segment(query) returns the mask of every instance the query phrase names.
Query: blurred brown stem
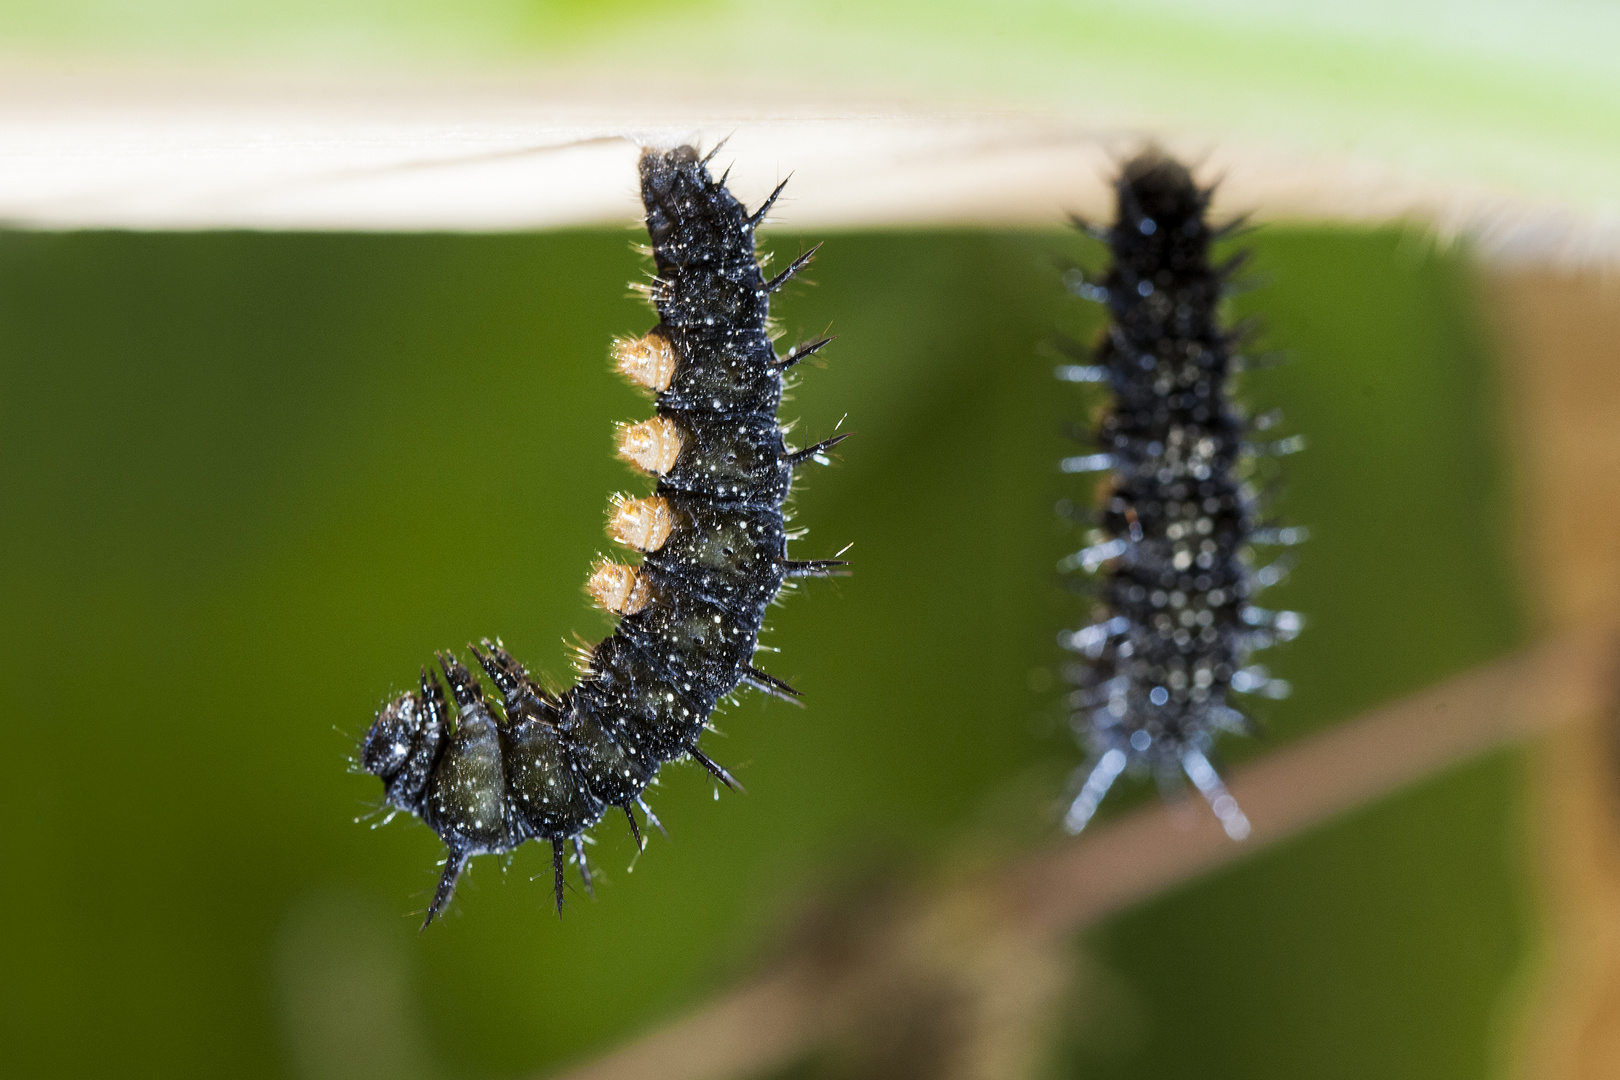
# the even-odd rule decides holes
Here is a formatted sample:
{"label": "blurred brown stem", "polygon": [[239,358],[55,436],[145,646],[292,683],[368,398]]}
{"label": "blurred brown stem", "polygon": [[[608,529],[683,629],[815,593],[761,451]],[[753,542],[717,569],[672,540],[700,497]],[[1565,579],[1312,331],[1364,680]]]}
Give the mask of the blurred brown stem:
{"label": "blurred brown stem", "polygon": [[711,1080],[757,1075],[785,1065],[870,1018],[894,984],[896,967],[917,962],[919,952],[947,948],[939,927],[949,924],[960,939],[966,910],[970,936],[983,947],[1053,942],[1118,910],[1253,854],[1282,839],[1494,747],[1610,706],[1620,697],[1620,631],[1606,627],[1569,634],[1409,696],[1236,770],[1229,786],[1252,820],[1254,834],[1242,844],[1228,841],[1211,817],[1164,804],[1153,804],[1020,859],[884,923],[883,941],[868,942],[836,963],[803,953],[660,1028],[562,1075],[565,1080]]}

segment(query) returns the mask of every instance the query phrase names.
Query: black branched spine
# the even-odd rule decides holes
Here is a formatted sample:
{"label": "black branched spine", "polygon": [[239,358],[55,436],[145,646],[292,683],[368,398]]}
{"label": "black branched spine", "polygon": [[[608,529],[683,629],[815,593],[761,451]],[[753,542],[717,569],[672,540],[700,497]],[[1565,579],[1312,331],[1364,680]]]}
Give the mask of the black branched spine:
{"label": "black branched spine", "polygon": [[1298,439],[1261,447],[1249,441],[1261,423],[1249,421],[1230,399],[1229,378],[1239,362],[1232,349],[1238,335],[1221,326],[1218,308],[1234,263],[1212,265],[1208,247],[1223,234],[1205,220],[1210,191],[1197,185],[1185,166],[1151,149],[1126,164],[1116,184],[1118,212],[1112,228],[1089,230],[1109,245],[1113,263],[1100,282],[1072,275],[1078,295],[1107,305],[1111,322],[1089,363],[1060,366],[1058,376],[1066,381],[1107,383],[1113,399],[1094,434],[1096,451],[1064,459],[1064,472],[1106,474],[1099,527],[1061,567],[1096,574],[1091,624],[1060,635],[1060,644],[1084,659],[1072,666],[1071,724],[1091,750],[1064,822],[1071,833],[1082,830],[1117,777],[1126,770],[1151,773],[1169,789],[1184,775],[1203,793],[1228,835],[1241,840],[1251,827],[1211,763],[1214,736],[1221,730],[1248,732],[1251,722],[1229,699],[1234,692],[1281,697],[1288,686],[1247,661],[1252,651],[1297,634],[1302,621],[1296,613],[1260,609],[1252,601],[1258,591],[1279,576],[1279,567],[1256,570],[1251,562],[1255,545],[1294,543],[1304,531],[1260,527],[1256,493],[1247,478],[1255,454],[1297,450]]}
{"label": "black branched spine", "polygon": [[645,555],[640,565],[600,562],[586,586],[601,606],[621,616],[614,633],[587,653],[579,682],[560,695],[549,694],[495,641],[468,648],[495,693],[451,653],[438,655],[439,673],[423,668],[419,689],[387,703],[362,743],[362,766],[383,780],[388,804],[420,817],[447,845],[446,863],[426,921],[443,911],[469,858],[508,851],[532,838],[552,844],[556,903],[562,905],[566,849],[570,845],[587,890],[591,883],[580,835],[614,808],[623,812],[640,844],[637,806],[657,825],[641,796],[663,763],[690,756],[730,787],[736,781],[699,749],[699,740],[718,701],[743,685],[791,699],[795,690],[752,665],[764,614],[788,577],[826,575],[842,562],[788,560],[783,508],[797,465],[821,459],[834,439],[799,452],[788,447],[777,419],[785,370],[826,343],[817,341],[778,357],[767,330],[770,294],[807,263],[808,253],[767,283],[754,253],[754,234],[774,198],[750,215],[690,147],[643,153],[639,173],[657,275],[648,290],[661,321],[644,337],[615,344],[619,369],[631,380],[658,393],[655,417],[620,429],[619,455],[659,479],[651,498],[617,500],[609,531],[616,541]]}

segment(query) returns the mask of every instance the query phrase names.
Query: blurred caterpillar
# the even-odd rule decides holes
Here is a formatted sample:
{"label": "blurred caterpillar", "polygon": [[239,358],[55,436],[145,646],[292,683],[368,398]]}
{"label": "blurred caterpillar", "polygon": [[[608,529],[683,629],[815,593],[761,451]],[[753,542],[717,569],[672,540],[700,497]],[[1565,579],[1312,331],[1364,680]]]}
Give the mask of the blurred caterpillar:
{"label": "blurred caterpillar", "polygon": [[472,855],[507,852],[530,839],[551,841],[558,911],[563,901],[565,844],[570,843],[587,890],[591,881],[581,836],[612,807],[624,811],[639,847],[643,842],[633,807],[658,824],[641,795],[663,763],[690,756],[732,789],[736,781],[699,749],[699,740],[718,701],[743,685],[792,700],[797,692],[752,664],[766,607],[789,578],[828,575],[844,562],[790,560],[782,506],[797,466],[825,458],[842,434],[802,450],[788,449],[776,417],[786,370],[828,343],[824,338],[777,356],[767,333],[768,297],[808,263],[814,249],[766,282],[754,252],[754,232],[783,188],[749,215],[691,147],[642,153],[641,187],[657,276],[647,290],[661,321],[641,339],[614,343],[618,368],[629,380],[658,394],[654,418],[620,428],[618,455],[659,479],[651,498],[616,499],[608,531],[616,542],[645,554],[639,566],[601,560],[591,572],[586,589],[602,607],[621,616],[614,633],[581,658],[581,679],[559,696],[547,692],[496,642],[468,648],[496,691],[493,704],[479,679],[449,652],[437,656],[445,681],[424,667],[418,691],[399,696],[382,709],[361,745],[361,766],[384,781],[386,803],[420,817],[447,845],[445,866],[423,926],[445,909],[461,872]]}
{"label": "blurred caterpillar", "polygon": [[1185,167],[1152,148],[1126,163],[1116,183],[1117,217],[1112,229],[1084,228],[1111,248],[1112,266],[1098,283],[1072,271],[1069,280],[1077,295],[1106,305],[1112,321],[1089,362],[1058,367],[1061,380],[1108,384],[1113,399],[1094,434],[1097,451],[1063,460],[1066,473],[1105,472],[1099,528],[1059,568],[1097,573],[1091,624],[1060,635],[1060,645],[1085,659],[1071,666],[1071,727],[1087,742],[1091,760],[1074,775],[1078,788],[1064,818],[1068,832],[1082,831],[1121,772],[1152,772],[1166,792],[1177,790],[1183,773],[1203,795],[1229,836],[1242,840],[1251,826],[1210,761],[1217,731],[1251,732],[1250,719],[1229,702],[1230,692],[1285,696],[1288,685],[1247,662],[1250,652],[1296,635],[1303,624],[1298,613],[1264,610],[1251,603],[1257,591],[1281,578],[1281,564],[1255,570],[1250,561],[1252,546],[1297,544],[1305,531],[1260,526],[1257,492],[1245,478],[1256,455],[1289,453],[1303,446],[1298,437],[1262,446],[1249,441],[1250,432],[1272,426],[1275,416],[1249,422],[1229,398],[1228,379],[1243,360],[1230,351],[1242,333],[1222,329],[1217,310],[1226,283],[1245,255],[1212,266],[1208,246],[1237,227],[1212,228],[1205,218],[1211,190],[1199,187]]}

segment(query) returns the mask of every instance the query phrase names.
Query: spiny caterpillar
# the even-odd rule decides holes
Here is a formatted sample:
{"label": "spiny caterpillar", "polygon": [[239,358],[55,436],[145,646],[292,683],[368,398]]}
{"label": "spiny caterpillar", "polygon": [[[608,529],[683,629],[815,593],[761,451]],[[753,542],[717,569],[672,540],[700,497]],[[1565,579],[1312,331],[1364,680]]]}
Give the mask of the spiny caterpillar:
{"label": "spiny caterpillar", "polygon": [[1185,167],[1152,148],[1126,163],[1116,183],[1117,217],[1113,228],[1081,227],[1109,246],[1113,265],[1099,282],[1072,270],[1068,280],[1078,296],[1107,305],[1111,322],[1095,352],[1056,370],[1063,381],[1107,383],[1113,399],[1093,434],[1097,451],[1064,459],[1066,473],[1105,472],[1099,523],[1083,549],[1063,559],[1059,569],[1095,572],[1092,624],[1060,635],[1060,645],[1086,659],[1071,666],[1070,723],[1092,755],[1063,822],[1072,834],[1083,829],[1117,777],[1126,769],[1154,774],[1165,791],[1177,790],[1183,773],[1206,798],[1229,837],[1243,839],[1251,827],[1210,761],[1214,736],[1220,730],[1251,733],[1251,721],[1228,701],[1230,691],[1284,697],[1288,685],[1247,662],[1250,652],[1297,635],[1302,623],[1298,613],[1264,610],[1251,603],[1256,592],[1281,578],[1281,564],[1255,570],[1250,561],[1252,546],[1297,544],[1304,530],[1261,526],[1257,492],[1248,478],[1256,456],[1289,453],[1303,446],[1298,437],[1262,446],[1249,441],[1250,432],[1272,426],[1275,415],[1249,421],[1229,397],[1228,376],[1242,365],[1231,349],[1244,335],[1222,328],[1217,308],[1243,255],[1212,266],[1208,246],[1238,227],[1213,228],[1205,220],[1211,189],[1199,187]]}
{"label": "spiny caterpillar", "polygon": [[638,847],[644,846],[634,807],[659,824],[641,796],[663,763],[690,756],[731,789],[737,782],[699,749],[699,740],[718,701],[743,685],[792,701],[798,692],[752,664],[766,608],[789,578],[828,575],[845,562],[789,560],[783,507],[796,467],[825,457],[841,434],[802,450],[788,449],[776,417],[786,370],[829,343],[825,338],[776,355],[767,326],[769,297],[809,262],[813,249],[766,282],[754,250],[755,231],[782,190],[781,185],[749,215],[691,147],[644,151],[640,161],[641,187],[657,276],[646,290],[661,319],[643,338],[614,344],[619,372],[657,395],[654,418],[619,429],[618,455],[658,479],[651,498],[615,498],[608,534],[619,544],[644,554],[639,566],[601,560],[585,586],[598,605],[620,616],[615,633],[581,656],[580,681],[559,695],[546,691],[495,641],[468,648],[496,691],[493,704],[477,677],[450,653],[437,654],[444,681],[424,667],[417,691],[398,696],[381,710],[361,746],[361,766],[384,781],[386,803],[420,817],[445,843],[448,855],[424,927],[445,908],[470,857],[510,851],[529,839],[551,841],[556,904],[563,905],[565,844],[570,842],[587,891],[592,887],[581,834],[613,807],[625,812]]}

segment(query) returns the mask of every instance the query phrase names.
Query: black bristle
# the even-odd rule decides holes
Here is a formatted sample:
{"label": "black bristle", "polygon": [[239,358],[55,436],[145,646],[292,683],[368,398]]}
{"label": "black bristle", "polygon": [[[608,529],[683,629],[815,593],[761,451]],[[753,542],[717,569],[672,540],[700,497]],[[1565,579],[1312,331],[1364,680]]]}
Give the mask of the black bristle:
{"label": "black bristle", "polygon": [[789,266],[763,285],[765,293],[773,293],[777,291],[813,260],[821,245],[817,244],[792,262]]}

